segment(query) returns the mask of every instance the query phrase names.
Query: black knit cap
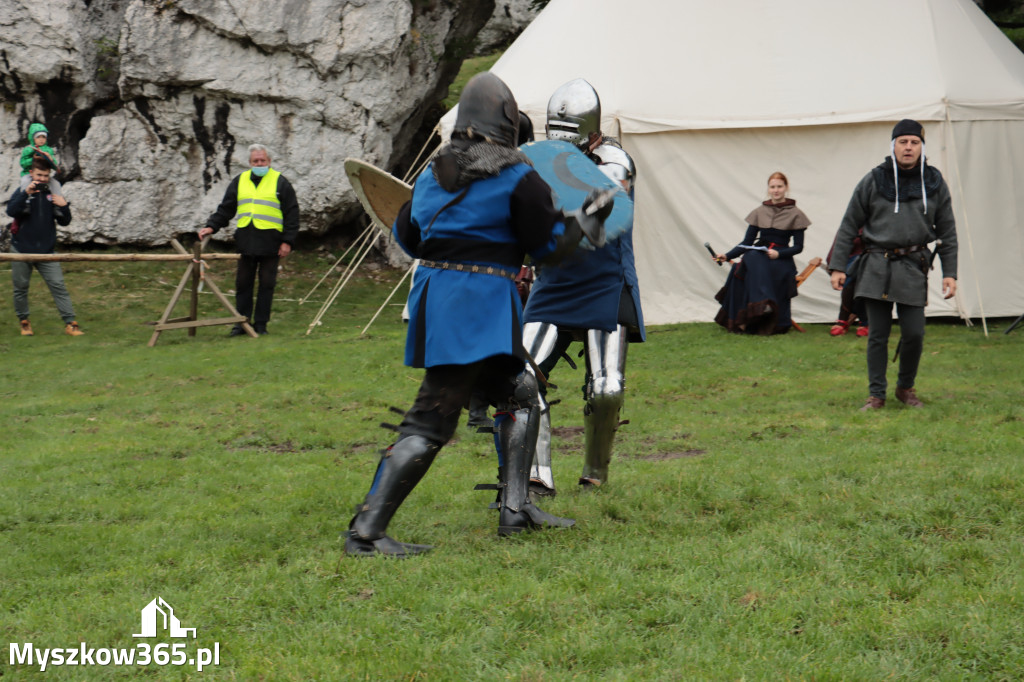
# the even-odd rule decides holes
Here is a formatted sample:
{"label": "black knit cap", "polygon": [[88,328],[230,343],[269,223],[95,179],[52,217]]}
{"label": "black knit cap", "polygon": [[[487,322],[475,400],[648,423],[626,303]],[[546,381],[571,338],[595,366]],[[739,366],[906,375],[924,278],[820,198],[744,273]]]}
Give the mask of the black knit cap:
{"label": "black knit cap", "polygon": [[900,136],[911,135],[919,137],[924,142],[924,130],[921,124],[911,119],[903,119],[897,123],[893,129],[891,139],[895,139]]}

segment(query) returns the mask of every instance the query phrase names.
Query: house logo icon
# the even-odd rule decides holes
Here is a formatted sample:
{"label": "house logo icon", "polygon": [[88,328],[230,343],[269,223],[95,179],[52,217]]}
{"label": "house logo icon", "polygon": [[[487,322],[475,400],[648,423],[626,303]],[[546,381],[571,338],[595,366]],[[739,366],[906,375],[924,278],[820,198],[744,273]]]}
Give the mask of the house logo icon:
{"label": "house logo icon", "polygon": [[156,597],[141,610],[141,633],[132,635],[133,637],[140,638],[156,637],[160,627],[168,633],[170,637],[185,638],[191,633],[192,638],[196,638],[196,628],[183,628],[179,620],[174,614],[173,608],[160,597]]}

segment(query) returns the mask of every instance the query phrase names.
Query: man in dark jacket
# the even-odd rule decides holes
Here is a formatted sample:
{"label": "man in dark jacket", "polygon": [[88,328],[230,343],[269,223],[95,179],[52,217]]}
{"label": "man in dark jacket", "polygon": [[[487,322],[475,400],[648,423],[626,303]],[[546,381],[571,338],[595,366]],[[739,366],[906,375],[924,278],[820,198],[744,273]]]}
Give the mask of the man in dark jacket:
{"label": "man in dark jacket", "polygon": [[[12,253],[47,254],[53,253],[56,242],[56,223],[66,227],[72,219],[69,203],[59,194],[53,194],[49,185],[51,169],[46,159],[36,157],[29,169],[30,181],[24,189],[18,188],[8,201],[7,214],[16,220],[16,227],[12,226]],[[11,262],[15,312],[20,320],[21,334],[26,337],[34,335],[29,319],[28,290],[33,266],[37,269],[49,288],[59,313],[65,324],[65,333],[72,336],[79,336],[83,334],[77,323],[72,303],[65,285],[60,262]]]}
{"label": "man in dark jacket", "polygon": [[[236,275],[236,304],[238,312],[254,322],[255,332],[266,335],[269,320],[280,258],[286,257],[291,251],[299,230],[299,209],[295,191],[289,181],[277,171],[270,167],[271,158],[266,146],[254,144],[249,147],[251,169],[234,178],[228,187],[219,206],[199,232],[200,240],[228,225],[237,212],[236,243],[241,256]],[[231,329],[230,336],[245,334],[242,325],[238,324]],[[254,281],[258,275],[259,282],[254,311],[253,300]]]}
{"label": "man in dark jacket", "polygon": [[915,392],[915,380],[923,348],[928,273],[933,259],[926,245],[935,239],[943,276],[942,289],[946,300],[956,295],[957,237],[949,190],[940,172],[926,163],[923,126],[914,120],[903,119],[892,131],[891,156],[865,176],[856,187],[838,231],[829,265],[833,289],[841,290],[846,280],[847,263],[859,228],[863,225],[864,254],[858,259],[855,297],[864,302],[869,325],[867,356],[870,395],[862,410],[883,409],[886,401],[886,371],[893,304],[896,304],[901,332],[900,364],[895,397],[910,407],[923,407]]}

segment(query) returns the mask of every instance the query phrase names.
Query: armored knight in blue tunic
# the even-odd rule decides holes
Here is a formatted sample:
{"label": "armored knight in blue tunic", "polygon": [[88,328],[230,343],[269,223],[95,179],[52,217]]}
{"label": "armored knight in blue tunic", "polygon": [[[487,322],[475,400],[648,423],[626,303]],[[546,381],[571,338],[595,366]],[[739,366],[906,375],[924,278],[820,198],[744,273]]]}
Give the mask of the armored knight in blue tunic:
{"label": "armored knight in blue tunic", "polygon": [[411,201],[402,208],[392,230],[402,248],[420,260],[409,301],[410,313],[405,364],[427,369],[416,399],[397,428],[401,435],[382,457],[369,492],[350,523],[345,543],[346,553],[358,556],[385,555],[401,557],[426,551],[431,547],[398,542],[384,534],[392,516],[457,429],[461,411],[475,391],[484,394],[497,408],[494,431],[499,458],[499,536],[545,526],[568,527],[575,521],[546,514],[528,500],[530,464],[539,424],[540,402],[536,377],[524,371],[526,357],[522,341],[522,308],[514,280],[527,253],[542,262],[563,257],[574,250],[585,233],[592,243],[601,243],[602,225],[611,205],[587,215],[586,206],[565,216],[553,206],[550,189],[515,146],[520,115],[509,88],[494,75],[485,72],[474,77],[463,90],[451,143],[442,148],[433,162],[416,180]]}
{"label": "armored knight in blue tunic", "polygon": [[[574,340],[583,340],[586,362],[584,419],[585,459],[579,484],[588,489],[606,483],[613,442],[624,398],[625,370],[628,342],[643,342],[645,337],[631,228],[596,251],[579,249],[559,264],[541,266],[525,310],[524,341],[527,349],[546,375]],[[607,176],[622,184],[632,197],[636,169],[632,160],[615,139],[602,134],[600,128],[601,109],[597,93],[586,80],[576,79],[559,87],[548,101],[546,130],[548,139],[571,141],[589,156]],[[541,427],[531,474],[531,490],[539,496],[556,494],[551,467],[550,440],[550,417],[547,403],[542,396]]]}

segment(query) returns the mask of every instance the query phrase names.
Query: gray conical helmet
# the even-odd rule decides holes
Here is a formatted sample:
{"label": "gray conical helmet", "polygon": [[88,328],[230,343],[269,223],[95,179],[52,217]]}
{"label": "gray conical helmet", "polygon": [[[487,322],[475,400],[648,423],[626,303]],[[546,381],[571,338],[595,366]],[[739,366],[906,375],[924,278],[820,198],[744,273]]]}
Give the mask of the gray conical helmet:
{"label": "gray conical helmet", "polygon": [[452,137],[461,137],[471,140],[480,140],[495,144],[511,147],[516,147],[519,112],[514,96],[506,84],[498,77],[488,72],[475,75],[466,85],[460,98],[458,111]]}
{"label": "gray conical helmet", "polygon": [[555,91],[549,100],[547,110],[546,134],[548,139],[567,141],[577,145],[586,143],[591,133],[600,133],[601,106],[598,94],[591,84],[582,78],[578,78],[562,85]]}

